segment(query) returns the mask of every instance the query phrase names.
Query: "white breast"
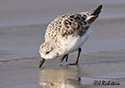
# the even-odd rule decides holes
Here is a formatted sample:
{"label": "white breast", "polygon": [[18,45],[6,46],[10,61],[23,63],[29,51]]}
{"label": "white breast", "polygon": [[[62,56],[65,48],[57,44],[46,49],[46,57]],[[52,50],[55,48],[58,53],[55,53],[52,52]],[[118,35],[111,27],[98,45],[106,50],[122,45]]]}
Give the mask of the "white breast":
{"label": "white breast", "polygon": [[89,36],[91,32],[91,31],[90,27],[87,32],[82,36],[73,37],[72,35],[69,35],[67,39],[63,39],[59,40],[61,41],[61,48],[63,49],[63,53],[66,54],[67,54],[71,52],[75,51],[80,47],[82,46]]}

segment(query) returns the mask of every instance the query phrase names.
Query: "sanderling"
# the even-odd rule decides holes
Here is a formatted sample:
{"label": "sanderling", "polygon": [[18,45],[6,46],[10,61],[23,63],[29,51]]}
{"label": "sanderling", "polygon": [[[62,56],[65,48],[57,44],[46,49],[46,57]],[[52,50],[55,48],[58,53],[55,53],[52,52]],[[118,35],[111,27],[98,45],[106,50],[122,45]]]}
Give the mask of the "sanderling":
{"label": "sanderling", "polygon": [[45,41],[40,47],[39,53],[40,53],[42,60],[40,62],[39,67],[41,67],[45,61],[45,60],[54,59],[60,57],[60,61],[61,63],[64,59],[68,60],[68,54],[74,51],[78,50],[78,55],[75,63],[69,65],[77,65],[78,63],[81,50],[81,48],[80,48],[84,43],[87,39],[90,34],[91,30],[90,27],[91,25],[96,19],[99,15],[101,11],[102,7],[102,5],[100,5],[94,10],[87,12],[82,12],[70,14],[66,14],[66,15],[59,16],[52,20],[51,22],[48,26],[45,35]]}

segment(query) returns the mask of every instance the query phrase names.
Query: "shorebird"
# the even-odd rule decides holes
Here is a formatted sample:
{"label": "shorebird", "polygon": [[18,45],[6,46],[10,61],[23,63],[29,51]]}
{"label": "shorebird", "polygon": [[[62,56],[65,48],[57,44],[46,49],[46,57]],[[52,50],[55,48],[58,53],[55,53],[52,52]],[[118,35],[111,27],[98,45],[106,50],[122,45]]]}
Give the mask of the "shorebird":
{"label": "shorebird", "polygon": [[87,12],[83,12],[68,14],[60,16],[58,16],[50,22],[50,23],[47,27],[45,35],[45,41],[40,47],[39,52],[41,56],[42,60],[40,62],[39,67],[41,67],[46,60],[53,59],[60,57],[60,61],[61,63],[64,59],[68,60],[68,57],[69,53],[73,52],[77,50],[78,50],[78,55],[75,63],[69,64],[70,65],[78,65],[78,63],[81,51],[81,47],[87,39],[89,36],[91,32],[91,28],[90,27],[93,22],[97,19],[101,11],[102,7],[102,5],[99,5],[97,8],[91,11]]}

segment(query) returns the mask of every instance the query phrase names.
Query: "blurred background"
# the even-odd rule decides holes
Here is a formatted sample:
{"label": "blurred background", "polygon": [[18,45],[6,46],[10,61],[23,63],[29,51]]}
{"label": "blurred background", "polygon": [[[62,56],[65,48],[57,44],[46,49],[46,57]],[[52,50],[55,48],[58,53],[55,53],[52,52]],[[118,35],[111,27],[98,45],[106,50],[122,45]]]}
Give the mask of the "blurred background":
{"label": "blurred background", "polygon": [[41,43],[44,42],[44,34],[48,23],[54,18],[59,15],[63,15],[63,14],[80,12],[89,11],[94,9],[101,4],[104,6],[102,10],[102,12],[100,16],[94,24],[92,25],[93,31],[92,35],[90,37],[83,47],[83,53],[93,52],[109,50],[121,49],[125,49],[124,44],[125,46],[125,39],[124,41],[125,35],[125,30],[124,26],[125,20],[125,0],[0,0],[0,60],[8,60],[13,58],[32,57],[38,57],[39,55],[38,51]]}
{"label": "blurred background", "polygon": [[125,0],[90,0],[55,0],[0,0],[0,27],[3,26],[9,26],[33,24],[39,24],[46,23],[50,22],[50,20],[59,15],[70,13],[74,13],[83,11],[87,11],[97,7],[98,5],[102,4],[104,5],[103,12],[103,13],[100,18],[107,17],[111,18],[112,17],[118,17],[125,16],[125,9],[124,11],[125,5]]}
{"label": "blurred background", "polygon": [[[53,86],[53,80],[63,82],[68,83],[65,85],[71,85],[70,88],[98,88],[91,83],[95,80],[110,80],[116,82],[117,80],[120,84],[120,86],[105,86],[110,88],[125,88],[125,0],[0,0],[0,88],[43,88],[39,86],[45,84],[48,82]],[[38,69],[38,65],[40,60],[39,49],[40,45],[44,42],[44,34],[47,26],[56,16],[71,13],[90,11],[94,9],[101,4],[103,5],[102,12],[99,17],[92,25],[92,33],[88,39],[82,47],[82,53],[80,57],[79,66],[73,66],[69,67],[65,66],[65,62],[60,66],[59,60],[46,61],[42,69]],[[75,53],[70,54],[69,59],[70,57],[68,64],[75,61],[77,52],[73,52]],[[81,81],[74,80],[81,77]],[[99,88],[103,88],[103,86],[97,86]]]}

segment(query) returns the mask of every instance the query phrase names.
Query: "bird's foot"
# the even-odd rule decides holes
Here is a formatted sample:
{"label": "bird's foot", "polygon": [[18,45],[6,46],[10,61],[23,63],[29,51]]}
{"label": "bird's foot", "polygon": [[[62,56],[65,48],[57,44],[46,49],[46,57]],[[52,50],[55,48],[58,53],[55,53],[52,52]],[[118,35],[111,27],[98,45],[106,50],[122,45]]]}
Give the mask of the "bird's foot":
{"label": "bird's foot", "polygon": [[67,66],[72,65],[78,65],[78,63],[71,63],[67,64]]}

